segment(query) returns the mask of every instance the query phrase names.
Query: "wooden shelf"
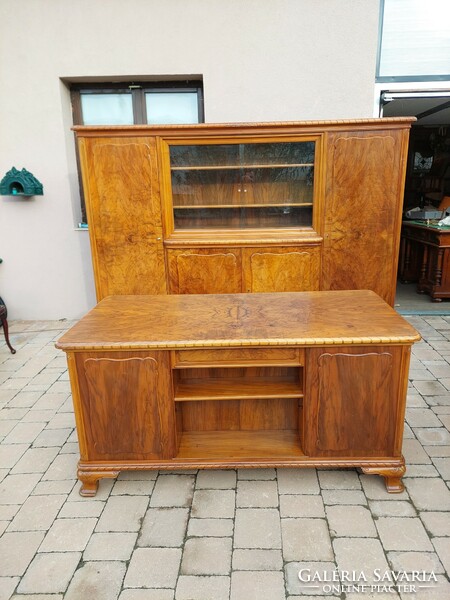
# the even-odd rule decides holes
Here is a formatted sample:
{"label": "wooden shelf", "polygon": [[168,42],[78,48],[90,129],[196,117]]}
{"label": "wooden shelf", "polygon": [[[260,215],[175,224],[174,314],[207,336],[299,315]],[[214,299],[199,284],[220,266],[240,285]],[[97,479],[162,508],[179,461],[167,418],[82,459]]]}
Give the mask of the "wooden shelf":
{"label": "wooden shelf", "polygon": [[312,207],[314,203],[294,203],[282,203],[260,204],[249,203],[245,204],[228,204],[198,205],[174,205],[173,208],[176,209],[205,209],[216,208],[220,209],[239,208],[260,208],[287,207],[285,208],[294,207]]}
{"label": "wooden shelf", "polygon": [[182,432],[177,459],[200,459],[206,457],[210,459],[219,458],[260,459],[300,458],[304,456],[301,448],[299,434],[296,430],[262,430],[257,431],[212,431]]}
{"label": "wooden shelf", "polygon": [[290,398],[303,398],[303,390],[299,381],[294,381],[290,378],[257,377],[235,378],[228,377],[226,378],[208,378],[202,379],[198,378],[180,381],[176,384],[174,397],[175,401],[220,400],[257,399]]}
{"label": "wooden shelf", "polygon": [[220,165],[198,166],[172,166],[170,171],[185,171],[208,170],[237,170],[269,168],[288,168],[309,167],[313,167],[315,163],[288,163],[286,164],[258,164],[236,165]]}

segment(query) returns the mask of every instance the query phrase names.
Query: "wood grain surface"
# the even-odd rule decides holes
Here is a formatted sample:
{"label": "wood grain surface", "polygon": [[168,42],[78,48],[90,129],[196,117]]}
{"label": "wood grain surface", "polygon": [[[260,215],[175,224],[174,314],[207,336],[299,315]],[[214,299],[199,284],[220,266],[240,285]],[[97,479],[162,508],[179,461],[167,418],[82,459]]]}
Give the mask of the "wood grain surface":
{"label": "wood grain surface", "polygon": [[413,327],[372,291],[349,291],[255,294],[129,296],[108,297],[102,301],[58,341],[57,346],[63,350],[165,348],[174,349],[204,347],[319,345],[379,343],[386,344],[400,344],[413,343],[421,338]]}

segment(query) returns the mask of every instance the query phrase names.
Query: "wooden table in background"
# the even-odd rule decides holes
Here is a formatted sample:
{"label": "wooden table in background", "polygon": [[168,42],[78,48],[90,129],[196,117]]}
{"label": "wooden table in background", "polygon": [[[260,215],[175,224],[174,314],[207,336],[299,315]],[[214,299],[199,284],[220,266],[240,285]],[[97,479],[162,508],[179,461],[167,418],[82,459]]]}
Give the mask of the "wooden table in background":
{"label": "wooden table in background", "polygon": [[388,491],[401,492],[405,465],[401,452],[410,350],[412,344],[420,339],[418,332],[373,292],[369,291],[327,291],[296,293],[200,295],[116,296],[106,298],[58,341],[57,346],[67,353],[81,455],[77,476],[82,482],[81,495],[95,495],[100,477],[114,477],[122,470],[159,469],[276,467],[360,467],[364,472],[384,475]]}
{"label": "wooden table in background", "polygon": [[417,222],[404,222],[402,226],[400,259],[399,264],[399,278],[404,283],[417,281],[417,293],[428,293],[433,301],[440,302],[444,298],[450,298],[450,227],[443,228],[436,225],[428,225]]}

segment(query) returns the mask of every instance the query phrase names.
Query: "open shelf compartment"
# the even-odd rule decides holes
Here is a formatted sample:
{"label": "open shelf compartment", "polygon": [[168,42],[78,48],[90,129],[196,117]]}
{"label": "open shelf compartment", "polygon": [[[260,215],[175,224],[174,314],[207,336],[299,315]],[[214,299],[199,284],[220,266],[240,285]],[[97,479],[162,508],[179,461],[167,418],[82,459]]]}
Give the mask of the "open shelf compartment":
{"label": "open shelf compartment", "polygon": [[252,399],[303,398],[303,388],[302,381],[303,370],[299,367],[222,367],[220,368],[194,369],[177,369],[174,373],[174,398],[176,402],[186,401]]}

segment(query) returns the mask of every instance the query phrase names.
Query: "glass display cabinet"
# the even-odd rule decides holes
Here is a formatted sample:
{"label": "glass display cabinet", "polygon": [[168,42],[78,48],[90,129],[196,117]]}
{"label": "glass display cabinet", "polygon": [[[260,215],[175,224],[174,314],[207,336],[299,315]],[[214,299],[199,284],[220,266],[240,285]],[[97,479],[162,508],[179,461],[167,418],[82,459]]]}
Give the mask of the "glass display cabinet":
{"label": "glass display cabinet", "polygon": [[290,227],[311,228],[314,190],[315,141],[299,141],[276,143],[241,143],[189,145],[170,145],[171,194],[173,201],[173,230],[200,229],[237,229]]}

